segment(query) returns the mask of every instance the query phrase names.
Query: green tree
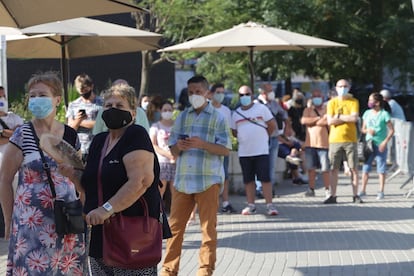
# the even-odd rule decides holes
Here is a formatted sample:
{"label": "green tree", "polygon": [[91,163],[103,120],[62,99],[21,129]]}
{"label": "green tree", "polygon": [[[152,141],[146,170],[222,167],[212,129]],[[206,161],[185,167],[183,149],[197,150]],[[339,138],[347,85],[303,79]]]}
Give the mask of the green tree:
{"label": "green tree", "polygon": [[[208,1],[184,0],[145,0],[143,1],[136,1],[138,6],[145,8],[149,12],[145,13],[134,13],[133,17],[136,21],[136,28],[163,34],[163,41],[160,43],[166,45],[186,41],[215,31],[218,25],[226,25],[226,5],[231,4],[231,1],[212,0]],[[168,54],[160,55],[151,51],[142,51],[142,60],[141,85],[140,94],[146,93],[148,89],[148,83],[149,73],[152,67],[161,62],[167,60],[180,60],[184,58],[196,57],[197,55],[193,53],[187,54]]]}
{"label": "green tree", "polygon": [[[287,71],[295,71],[301,67],[307,75],[323,77],[327,77],[333,80],[343,77],[348,77],[357,83],[373,83],[376,90],[381,89],[383,72],[384,68],[393,69],[398,69],[403,77],[412,69],[414,37],[411,4],[407,1],[367,0],[341,1],[318,0],[314,1],[285,0],[272,1],[268,0],[268,10],[265,15],[265,22],[274,26],[280,26],[289,30],[303,33],[348,44],[348,49],[329,49],[311,50],[304,53],[270,53],[274,60],[278,60],[284,55],[283,64],[278,66],[277,73]],[[270,65],[261,63],[267,71]]]}

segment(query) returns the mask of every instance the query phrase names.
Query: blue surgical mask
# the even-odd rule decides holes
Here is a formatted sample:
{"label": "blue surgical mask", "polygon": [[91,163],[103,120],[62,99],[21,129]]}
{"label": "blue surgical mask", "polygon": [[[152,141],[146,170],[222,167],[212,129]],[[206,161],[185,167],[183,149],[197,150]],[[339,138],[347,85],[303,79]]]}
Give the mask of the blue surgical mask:
{"label": "blue surgical mask", "polygon": [[244,96],[240,97],[240,101],[241,105],[246,106],[250,105],[252,101],[251,98],[251,96],[249,95]]}
{"label": "blue surgical mask", "polygon": [[46,118],[53,110],[53,105],[52,98],[50,97],[34,97],[29,99],[29,102],[28,107],[31,113],[33,114],[35,118],[40,119]]}
{"label": "blue surgical mask", "polygon": [[322,98],[320,97],[315,97],[311,99],[313,100],[312,101],[313,105],[318,106],[320,106],[323,102]]}
{"label": "blue surgical mask", "polygon": [[214,93],[213,98],[216,102],[221,103],[222,103],[222,100],[223,102],[225,96],[224,93]]}
{"label": "blue surgical mask", "polygon": [[338,96],[342,96],[346,95],[349,91],[349,88],[347,87],[337,87],[336,89]]}

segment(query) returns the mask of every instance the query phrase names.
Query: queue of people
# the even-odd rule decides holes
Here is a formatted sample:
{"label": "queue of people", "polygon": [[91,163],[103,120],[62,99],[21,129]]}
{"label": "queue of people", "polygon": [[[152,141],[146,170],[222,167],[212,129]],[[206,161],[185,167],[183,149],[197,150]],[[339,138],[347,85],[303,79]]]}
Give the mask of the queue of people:
{"label": "queue of people", "polygon": [[[0,199],[4,214],[5,238],[10,239],[7,275],[13,275],[34,270],[42,274],[58,274],[85,275],[88,269],[95,275],[157,275],[157,265],[152,265],[133,269],[108,265],[105,261],[103,252],[104,234],[103,225],[115,212],[131,216],[142,216],[145,210],[138,202],[141,197],[147,201],[150,216],[158,220],[164,209],[163,196],[171,194],[167,206],[172,236],[167,240],[165,256],[160,275],[178,275],[181,254],[187,222],[198,211],[202,237],[197,275],[212,275],[215,270],[217,242],[217,210],[230,214],[236,213],[229,199],[229,153],[232,148],[231,137],[237,139],[239,160],[242,171],[247,204],[240,212],[243,216],[256,214],[256,184],[260,181],[267,215],[274,216],[279,214],[273,199],[274,174],[278,155],[287,161],[293,184],[310,185],[304,196],[315,197],[317,169],[321,172],[325,194],[324,204],[337,204],[336,189],[339,171],[344,161],[349,165],[352,188],[352,203],[363,203],[370,172],[375,158],[380,183],[377,198],[381,201],[385,196],[387,145],[393,136],[392,110],[388,109],[389,91],[371,94],[368,101],[369,109],[362,116],[361,132],[373,143],[373,151],[363,164],[361,181],[358,175],[359,161],[357,151],[359,111],[359,102],[350,92],[350,81],[341,78],[335,85],[336,96],[326,102],[320,89],[313,90],[308,100],[298,89],[286,102],[278,100],[270,84],[262,85],[257,102],[252,88],[242,85],[238,91],[240,106],[232,111],[222,103],[224,98],[224,84],[211,85],[202,75],[189,78],[187,90],[189,106],[177,112],[173,103],[156,96],[145,95],[138,99],[134,89],[124,80],[117,80],[100,97],[95,93],[92,78],[84,73],[76,77],[74,84],[80,96],[68,105],[66,125],[55,120],[57,107],[62,100],[62,84],[55,74],[49,72],[35,75],[28,82],[29,109],[34,117],[28,124],[7,109],[7,100],[0,89]],[[82,199],[86,233],[61,235],[56,232],[53,198],[48,177],[56,184],[56,197],[69,202],[78,198]],[[46,133],[59,137],[81,153],[86,168],[80,170],[69,164],[58,163],[36,145],[36,138]],[[1,162],[2,155],[15,155],[13,162]],[[13,191],[13,178],[19,173],[17,188]],[[45,169],[42,153],[46,158],[51,176]]]}

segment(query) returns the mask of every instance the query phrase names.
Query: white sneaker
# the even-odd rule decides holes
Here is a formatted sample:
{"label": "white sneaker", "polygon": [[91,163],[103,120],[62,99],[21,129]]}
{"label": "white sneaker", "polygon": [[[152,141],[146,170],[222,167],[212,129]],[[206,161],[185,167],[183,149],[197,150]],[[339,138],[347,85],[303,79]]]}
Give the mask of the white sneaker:
{"label": "white sneaker", "polygon": [[380,200],[384,199],[384,193],[382,192],[378,192],[377,197],[377,198],[375,199]]}
{"label": "white sneaker", "polygon": [[279,214],[279,213],[273,204],[271,204],[271,203],[267,205],[267,214],[270,216],[275,216]]}
{"label": "white sneaker", "polygon": [[302,160],[301,159],[301,158],[293,156],[287,155],[289,156],[285,156],[287,157],[285,158],[287,162],[292,164],[297,165],[299,166]]}
{"label": "white sneaker", "polygon": [[241,213],[243,215],[251,215],[256,213],[256,210],[255,205],[248,204],[247,207],[244,208]]}

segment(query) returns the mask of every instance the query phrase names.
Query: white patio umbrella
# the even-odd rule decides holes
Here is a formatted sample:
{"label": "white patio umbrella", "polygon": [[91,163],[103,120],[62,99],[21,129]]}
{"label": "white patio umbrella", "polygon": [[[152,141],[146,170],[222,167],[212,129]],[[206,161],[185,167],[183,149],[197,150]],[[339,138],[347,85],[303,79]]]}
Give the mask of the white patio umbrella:
{"label": "white patio umbrella", "polygon": [[144,10],[132,4],[132,1],[128,0],[0,0],[0,26],[21,28],[53,21],[62,20],[84,16],[94,16],[98,15],[124,13],[135,11],[141,11]]}
{"label": "white patio umbrella", "polygon": [[315,48],[342,47],[347,47],[347,45],[323,39],[284,30],[252,22],[249,22],[244,24],[240,24],[229,29],[195,39],[159,50],[159,52],[186,51],[217,52],[240,52],[245,51],[249,52],[250,76],[252,89],[254,89],[254,73],[253,54],[254,50],[262,51],[289,50],[303,50]]}
{"label": "white patio umbrella", "polygon": [[160,34],[144,31],[132,28],[88,18],[77,18],[38,25],[21,29],[21,33],[28,34],[35,36],[19,36],[21,37],[6,36],[7,44],[7,58],[59,58],[61,61],[62,79],[64,87],[65,104],[67,104],[68,59],[124,53],[158,49],[158,42],[161,37]]}

